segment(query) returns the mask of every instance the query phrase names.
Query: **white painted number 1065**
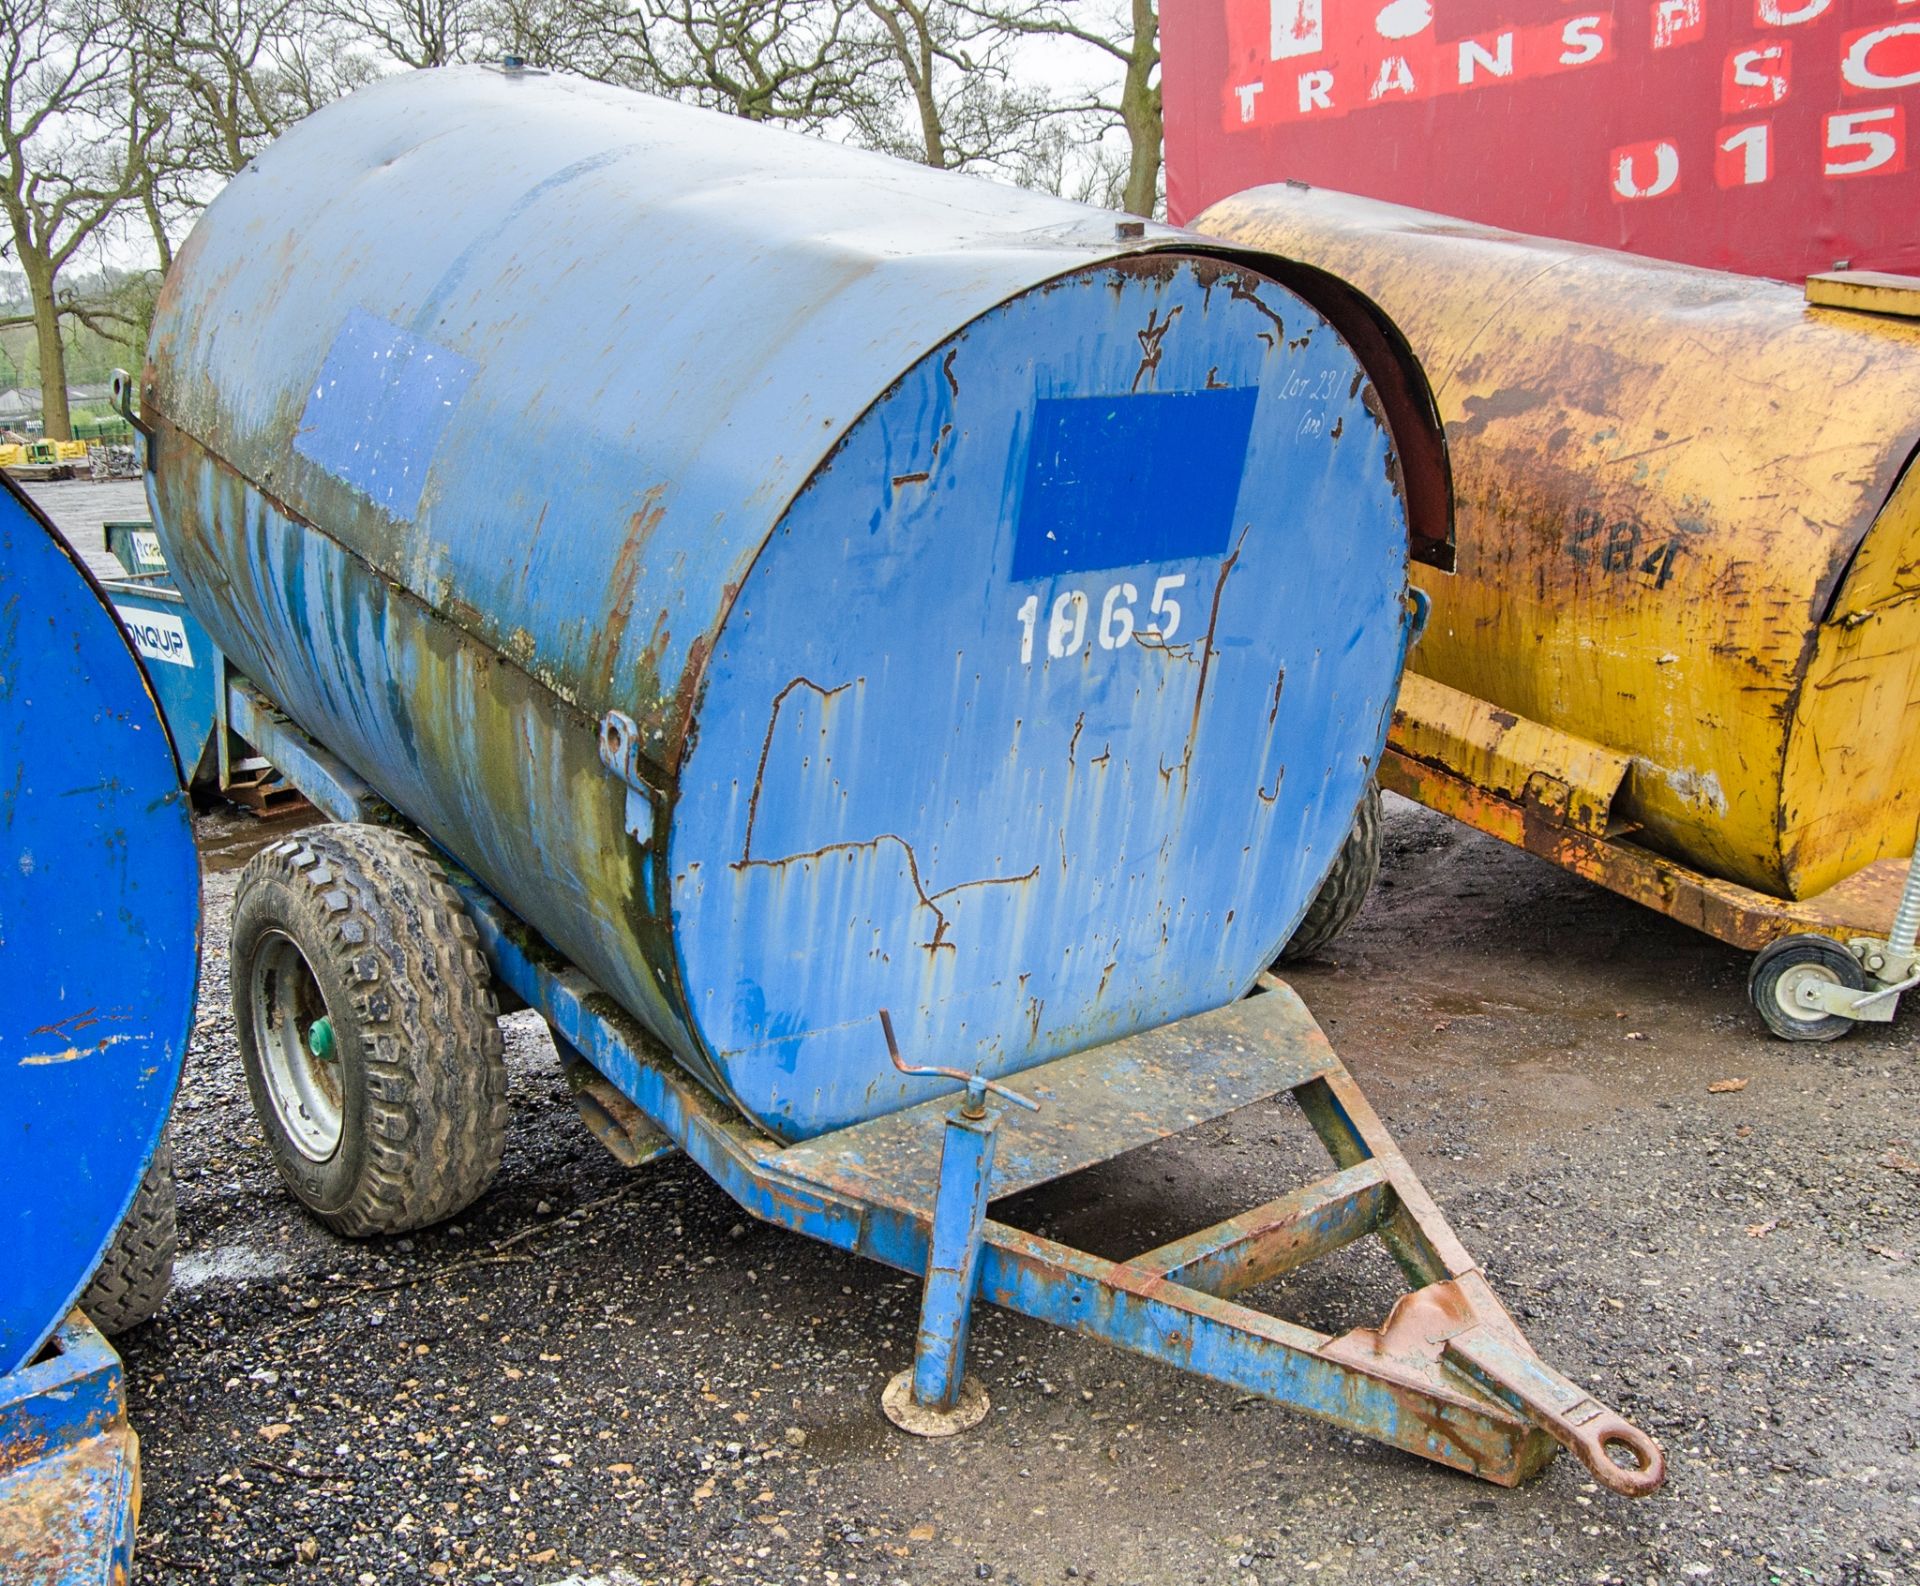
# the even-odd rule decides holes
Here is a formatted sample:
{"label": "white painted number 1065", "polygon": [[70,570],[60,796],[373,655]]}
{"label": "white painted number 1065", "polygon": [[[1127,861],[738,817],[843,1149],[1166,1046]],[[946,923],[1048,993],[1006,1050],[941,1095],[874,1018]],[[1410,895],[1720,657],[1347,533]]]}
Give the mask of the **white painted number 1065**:
{"label": "white painted number 1065", "polygon": [[[1047,653],[1054,659],[1066,659],[1078,653],[1086,642],[1090,611],[1089,595],[1078,589],[1064,589],[1054,598],[1046,626]],[[1095,628],[1099,648],[1111,651],[1126,645],[1135,635],[1134,603],[1139,593],[1132,582],[1120,582],[1108,587],[1102,599]],[[1161,576],[1154,585],[1149,611],[1154,621],[1142,631],[1164,643],[1172,640],[1181,621],[1181,605],[1172,595],[1186,583],[1186,574]],[[1016,613],[1022,628],[1021,663],[1031,664],[1040,620],[1040,595],[1030,594]]]}

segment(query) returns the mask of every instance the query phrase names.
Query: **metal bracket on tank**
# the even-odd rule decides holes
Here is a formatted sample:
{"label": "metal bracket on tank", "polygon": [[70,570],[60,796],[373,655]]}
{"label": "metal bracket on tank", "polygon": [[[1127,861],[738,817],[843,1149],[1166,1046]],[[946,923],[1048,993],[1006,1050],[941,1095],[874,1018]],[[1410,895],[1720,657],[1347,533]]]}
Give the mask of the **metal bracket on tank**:
{"label": "metal bracket on tank", "polygon": [[1409,586],[1407,593],[1408,622],[1405,646],[1409,651],[1420,642],[1429,624],[1432,608],[1431,598],[1425,591],[1415,586]]}
{"label": "metal bracket on tank", "polygon": [[111,403],[113,410],[135,430],[143,442],[143,465],[150,467],[150,451],[153,435],[152,427],[137,411],[135,405],[136,384],[133,376],[126,369],[116,368],[111,373]]}
{"label": "metal bracket on tank", "polygon": [[651,843],[654,834],[656,808],[665,795],[650,783],[640,769],[641,730],[637,722],[624,712],[614,710],[606,713],[601,720],[598,738],[600,756],[603,762],[627,787],[624,823],[626,831],[641,845]]}

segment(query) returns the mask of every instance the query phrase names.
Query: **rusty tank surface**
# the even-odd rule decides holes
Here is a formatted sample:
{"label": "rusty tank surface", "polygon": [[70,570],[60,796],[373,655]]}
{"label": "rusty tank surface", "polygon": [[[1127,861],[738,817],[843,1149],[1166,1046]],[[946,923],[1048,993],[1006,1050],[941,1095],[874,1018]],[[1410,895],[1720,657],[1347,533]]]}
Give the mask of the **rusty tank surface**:
{"label": "rusty tank surface", "polygon": [[[1250,190],[1209,208],[1194,224],[1239,245],[1304,261],[1348,279],[1397,321],[1428,371],[1450,443],[1458,516],[1457,577],[1416,576],[1434,599],[1433,620],[1413,656],[1393,740],[1417,776],[1433,765],[1527,808],[1526,818],[1503,804],[1482,825],[1743,945],[1757,946],[1796,922],[1736,889],[1805,900],[1912,848],[1920,804],[1920,475],[1911,466],[1920,437],[1920,327],[1914,283],[1816,282],[1804,289],[1515,234],[1292,183]],[[1699,875],[1642,863],[1645,851],[1671,856]],[[1843,935],[1858,909],[1810,925]],[[1891,914],[1898,873],[1878,906]]]}
{"label": "rusty tank surface", "polygon": [[142,391],[155,528],[190,606],[237,668],[665,1045],[684,1068],[766,1130],[793,1141],[892,1112],[952,1087],[894,1066],[878,1018],[887,1008],[906,1051],[977,1076],[1003,1075],[1229,1003],[1247,990],[1298,921],[1342,842],[1382,745],[1408,632],[1409,499],[1435,500],[1437,431],[1398,450],[1387,416],[1415,385],[1374,312],[1312,270],[1292,284],[1203,238],[524,68],[409,73],[330,106],[293,128],[214,201],[183,248],[160,301]]}

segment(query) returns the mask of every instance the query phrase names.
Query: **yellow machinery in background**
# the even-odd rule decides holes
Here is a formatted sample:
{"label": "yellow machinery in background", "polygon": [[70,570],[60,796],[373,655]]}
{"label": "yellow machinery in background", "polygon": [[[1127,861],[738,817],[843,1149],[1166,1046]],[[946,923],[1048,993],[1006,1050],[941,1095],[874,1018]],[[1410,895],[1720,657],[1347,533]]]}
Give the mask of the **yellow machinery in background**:
{"label": "yellow machinery in background", "polygon": [[1758,950],[1749,989],[1771,1029],[1795,1039],[1833,1039],[1859,1020],[1890,1020],[1900,991],[1920,982],[1920,883],[1908,884],[1920,796],[1920,475],[1920,280],[1840,272],[1796,287],[1530,237],[1290,183],[1237,194],[1198,217],[1197,229],[1335,273],[1368,294],[1399,324],[1427,369],[1451,447],[1457,521],[1457,573],[1415,572],[1434,609],[1400,696],[1380,783],[1736,945]]}
{"label": "yellow machinery in background", "polygon": [[0,467],[21,479],[61,479],[73,477],[77,468],[87,466],[89,448],[84,441],[36,440],[0,445]]}

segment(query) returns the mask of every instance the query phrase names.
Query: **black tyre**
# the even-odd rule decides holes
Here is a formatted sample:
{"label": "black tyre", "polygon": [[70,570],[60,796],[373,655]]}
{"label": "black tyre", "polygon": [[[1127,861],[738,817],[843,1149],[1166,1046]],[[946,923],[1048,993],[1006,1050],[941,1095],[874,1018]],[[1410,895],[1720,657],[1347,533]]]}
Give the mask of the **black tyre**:
{"label": "black tyre", "polygon": [[1748,980],[1749,997],[1772,1033],[1788,1040],[1824,1042],[1837,1039],[1854,1029],[1854,1021],[1842,1015],[1806,1008],[1796,994],[1811,982],[1822,982],[1864,992],[1867,988],[1866,972],[1844,945],[1828,937],[1814,934],[1798,934],[1780,938],[1761,951],[1753,961]]}
{"label": "black tyre", "polygon": [[1279,957],[1278,962],[1287,963],[1308,959],[1333,942],[1358,914],[1378,876],[1381,860],[1380,794],[1377,785],[1370,783],[1355,815],[1354,822],[1332,868]]}
{"label": "black tyre", "polygon": [[359,1236],[416,1229],[455,1214],[486,1190],[503,1156],[507,1110],[503,1047],[487,967],[471,920],[424,844],[387,828],[343,824],[314,829],[256,854],[238,881],[230,940],[235,1023],[252,1102],[282,1177],[295,1196],[335,1232]]}
{"label": "black tyre", "polygon": [[177,1246],[177,1214],[171,1147],[164,1137],[142,1180],[128,1213],[80,1301],[81,1309],[103,1333],[114,1337],[149,1320],[156,1314],[170,1289]]}

